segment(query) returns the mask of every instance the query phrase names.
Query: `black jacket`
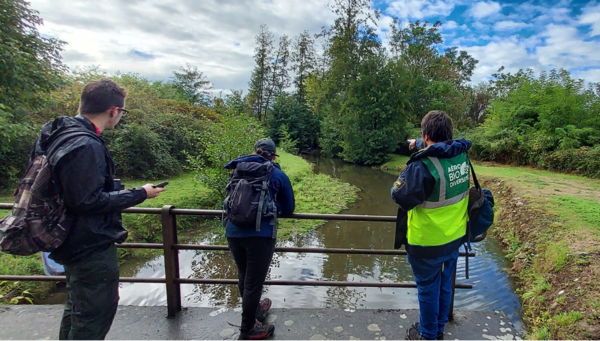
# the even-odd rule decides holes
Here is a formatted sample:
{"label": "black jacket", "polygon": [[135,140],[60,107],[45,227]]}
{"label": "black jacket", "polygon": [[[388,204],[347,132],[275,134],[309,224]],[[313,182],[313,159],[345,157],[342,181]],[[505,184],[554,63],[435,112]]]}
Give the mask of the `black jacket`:
{"label": "black jacket", "polygon": [[[68,264],[95,251],[103,250],[115,243],[122,243],[127,237],[127,230],[122,227],[121,210],[136,205],[146,200],[146,191],[141,187],[128,190],[119,190],[114,182],[114,163],[103,139],[98,135],[92,122],[81,116],[74,117],[61,117],[44,125],[33,149],[32,156],[46,152],[50,164],[54,167],[53,173],[66,207],[69,220],[72,229],[64,243],[49,256],[60,264]],[[59,146],[52,144],[65,134],[79,131],[85,135],[70,138]]]}

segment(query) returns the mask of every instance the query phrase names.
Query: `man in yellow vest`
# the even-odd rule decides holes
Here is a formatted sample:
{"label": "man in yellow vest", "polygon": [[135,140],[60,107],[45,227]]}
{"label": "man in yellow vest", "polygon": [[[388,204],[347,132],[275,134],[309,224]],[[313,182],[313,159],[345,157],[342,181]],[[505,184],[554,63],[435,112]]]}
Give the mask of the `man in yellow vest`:
{"label": "man in yellow vest", "polygon": [[405,245],[417,285],[420,311],[420,321],[407,330],[406,339],[443,339],[451,301],[452,277],[456,268],[459,248],[466,233],[469,180],[469,167],[466,153],[471,146],[471,141],[464,139],[452,140],[453,130],[451,118],[443,111],[431,111],[421,121],[422,139],[417,140],[417,146],[420,150],[411,156],[405,169],[391,188],[392,199],[399,205],[397,232],[402,231],[399,242],[397,237],[396,248]]}

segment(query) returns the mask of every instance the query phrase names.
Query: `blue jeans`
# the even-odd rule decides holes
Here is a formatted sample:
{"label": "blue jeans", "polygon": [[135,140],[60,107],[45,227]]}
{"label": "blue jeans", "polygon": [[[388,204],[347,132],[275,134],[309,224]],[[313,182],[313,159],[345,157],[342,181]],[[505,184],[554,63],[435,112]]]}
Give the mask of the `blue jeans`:
{"label": "blue jeans", "polygon": [[437,335],[444,332],[444,328],[448,320],[448,315],[451,303],[452,295],[452,277],[457,265],[457,260],[459,251],[457,250],[449,255],[432,259],[428,259],[420,258],[408,255],[408,261],[412,268],[418,289],[418,294],[420,313],[420,331],[422,336],[427,339],[436,339]]}

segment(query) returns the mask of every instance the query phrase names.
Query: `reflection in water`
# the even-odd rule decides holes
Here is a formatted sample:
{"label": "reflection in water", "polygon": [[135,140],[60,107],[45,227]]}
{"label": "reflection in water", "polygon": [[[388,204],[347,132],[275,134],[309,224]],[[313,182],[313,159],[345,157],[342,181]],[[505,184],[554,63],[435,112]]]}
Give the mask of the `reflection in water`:
{"label": "reflection in water", "polygon": [[[414,281],[406,256],[287,253],[276,253],[267,279],[310,281],[321,280],[367,282],[391,282]],[[456,309],[483,310],[503,310],[515,325],[520,326],[519,303],[505,270],[509,265],[504,258],[500,247],[491,239],[475,245],[476,257],[470,260],[470,280],[464,279],[464,259],[459,259],[457,282],[474,284],[474,290],[457,290],[455,305]],[[385,309],[411,309],[418,308],[416,289],[290,286],[268,286],[264,290],[276,307],[305,308],[324,307],[342,309],[376,308]],[[320,228],[287,241],[279,241],[278,246],[343,248],[389,249],[393,248],[394,232],[394,223],[330,221]],[[360,198],[353,207],[343,213],[351,214],[396,215],[396,206],[390,198],[390,188],[396,177],[375,169],[346,164],[336,160],[321,158],[310,158],[315,165],[315,171],[337,177],[360,188]],[[185,278],[237,278],[237,271],[229,252],[199,251],[180,251],[180,277]],[[237,286],[229,285],[181,285],[183,306],[237,306],[240,301]],[[122,285],[120,305],[166,305],[165,286],[160,284],[131,283]],[[149,277],[164,277],[162,256],[142,265],[129,263],[122,266],[122,276]],[[211,240],[200,240],[202,244]]]}

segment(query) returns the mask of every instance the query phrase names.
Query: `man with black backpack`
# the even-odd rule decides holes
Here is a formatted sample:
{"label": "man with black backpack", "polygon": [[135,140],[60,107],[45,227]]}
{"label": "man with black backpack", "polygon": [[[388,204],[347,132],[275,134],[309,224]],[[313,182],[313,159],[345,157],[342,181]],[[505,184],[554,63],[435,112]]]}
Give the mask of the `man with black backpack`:
{"label": "man with black backpack", "polygon": [[238,285],[242,302],[242,321],[239,339],[266,339],[274,333],[274,326],[263,324],[271,307],[271,301],[267,298],[261,300],[262,288],[267,275],[274,251],[277,232],[277,217],[291,215],[295,208],[294,194],[289,178],[274,161],[277,157],[275,144],[271,139],[263,138],[255,143],[254,154],[240,157],[228,163],[225,168],[233,171],[226,189],[227,194],[224,204],[224,210],[227,214],[226,235],[231,253],[238,269]]}
{"label": "man with black backpack", "polygon": [[110,328],[118,307],[119,269],[117,252],[115,244],[124,242],[128,233],[123,227],[121,219],[121,210],[158,196],[165,188],[156,188],[151,184],[126,190],[114,180],[114,166],[112,158],[100,134],[105,130],[113,129],[128,112],[124,109],[126,93],[124,89],[111,80],[100,80],[86,84],[81,95],[79,114],[75,117],[60,117],[44,125],[32,152],[32,159],[44,153],[53,170],[53,176],[66,209],[66,217],[70,230],[67,239],[50,254],[50,258],[65,266],[67,281],[68,296],[61,324],[59,339],[104,339]]}
{"label": "man with black backpack", "polygon": [[464,139],[452,140],[453,130],[451,118],[443,111],[431,111],[422,119],[421,128],[424,145],[417,141],[418,148],[425,147],[411,156],[405,169],[391,188],[392,199],[399,205],[395,248],[405,246],[417,285],[420,311],[420,321],[407,330],[406,339],[443,339],[451,301],[453,274],[456,268],[459,249],[463,242],[466,232],[468,217],[467,211],[469,198],[469,165],[467,153],[471,146],[471,141]]}

